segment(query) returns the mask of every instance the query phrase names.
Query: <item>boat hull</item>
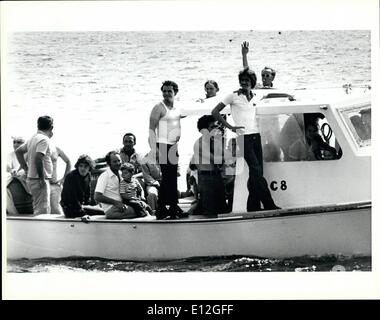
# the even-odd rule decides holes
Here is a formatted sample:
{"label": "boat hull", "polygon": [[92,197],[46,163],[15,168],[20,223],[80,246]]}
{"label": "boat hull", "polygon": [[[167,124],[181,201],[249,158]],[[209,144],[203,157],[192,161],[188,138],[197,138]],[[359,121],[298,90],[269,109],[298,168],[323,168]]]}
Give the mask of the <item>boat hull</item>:
{"label": "boat hull", "polygon": [[256,214],[243,214],[214,219],[196,219],[169,221],[147,220],[125,220],[117,221],[98,219],[86,223],[76,219],[30,217],[30,218],[11,217],[7,218],[7,259],[52,257],[50,258],[77,257],[97,257],[109,259],[136,261],[148,261],[167,260],[207,256],[226,256],[235,255],[282,258],[310,255],[326,255],[331,254],[348,256],[357,255],[371,256],[371,205],[358,207],[328,209],[318,212],[311,210],[281,210]]}

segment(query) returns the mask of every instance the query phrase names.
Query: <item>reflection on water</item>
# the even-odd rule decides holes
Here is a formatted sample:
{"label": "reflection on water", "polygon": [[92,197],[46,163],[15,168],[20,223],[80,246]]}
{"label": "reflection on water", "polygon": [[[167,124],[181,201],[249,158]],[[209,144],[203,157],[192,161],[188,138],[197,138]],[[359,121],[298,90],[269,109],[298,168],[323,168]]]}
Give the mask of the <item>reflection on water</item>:
{"label": "reflection on water", "polygon": [[250,257],[233,256],[225,257],[212,257],[194,258],[161,262],[140,262],[122,261],[91,258],[76,258],[54,259],[49,258],[39,259],[30,259],[8,260],[7,272],[16,273],[38,273],[45,272],[49,273],[58,272],[140,272],[188,272],[186,271],[208,272],[312,272],[371,271],[371,257],[365,257],[361,256],[353,257],[347,257],[332,255],[315,257],[313,256],[307,256],[284,259],[277,259]]}

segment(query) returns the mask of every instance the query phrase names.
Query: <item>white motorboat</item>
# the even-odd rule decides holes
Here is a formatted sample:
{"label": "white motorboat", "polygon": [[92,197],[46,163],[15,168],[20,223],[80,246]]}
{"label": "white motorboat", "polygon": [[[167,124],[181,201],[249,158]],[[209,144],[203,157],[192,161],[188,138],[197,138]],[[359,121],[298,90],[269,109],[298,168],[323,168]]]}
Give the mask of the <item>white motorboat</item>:
{"label": "white motorboat", "polygon": [[[253,212],[246,212],[248,170],[243,158],[237,157],[233,209],[230,214],[221,214],[216,218],[208,218],[198,215],[176,220],[157,220],[153,217],[127,220],[106,220],[104,215],[94,216],[84,222],[79,218],[71,219],[55,215],[32,216],[28,215],[7,216],[7,255],[8,259],[54,257],[95,257],[135,261],[145,261],[179,259],[191,257],[237,255],[281,258],[308,255],[340,254],[345,256],[362,255],[371,256],[371,147],[370,124],[362,116],[371,112],[371,100],[370,91],[341,90],[335,91],[317,91],[297,90],[285,93],[272,90],[260,90],[264,97],[257,105],[264,155],[264,173],[276,204],[283,209]],[[293,121],[298,130],[305,130],[302,121],[304,114],[321,113],[325,118],[320,122],[323,139],[338,151],[338,157],[332,158],[327,152],[321,154],[321,160],[289,158],[283,145],[285,124]],[[212,105],[201,104],[187,111],[189,117],[210,113]],[[186,209],[191,201],[182,200],[181,205]]]}

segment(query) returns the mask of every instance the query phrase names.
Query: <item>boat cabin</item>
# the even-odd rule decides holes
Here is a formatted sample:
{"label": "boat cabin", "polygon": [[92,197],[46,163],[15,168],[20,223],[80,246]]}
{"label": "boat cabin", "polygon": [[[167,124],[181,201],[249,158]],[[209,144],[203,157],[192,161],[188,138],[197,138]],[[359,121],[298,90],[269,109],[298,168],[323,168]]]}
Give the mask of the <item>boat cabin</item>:
{"label": "boat cabin", "polygon": [[[268,94],[264,89],[265,93],[257,104],[257,114],[263,149],[264,175],[267,181],[275,203],[282,208],[289,208],[350,203],[358,201],[370,201],[371,157],[371,101],[369,93],[349,94],[343,91],[312,94],[300,91],[289,93],[275,92]],[[234,187],[233,204],[233,213],[245,212],[248,193],[247,187],[248,175],[248,168],[243,157],[237,155]],[[308,144],[308,138],[311,122],[320,142],[325,148],[317,151],[313,149],[313,144]],[[212,109],[217,103],[202,108],[187,110],[187,114],[199,116],[210,113]],[[225,108],[228,123],[234,123],[227,108]],[[234,133],[227,132],[227,141],[234,138]]]}

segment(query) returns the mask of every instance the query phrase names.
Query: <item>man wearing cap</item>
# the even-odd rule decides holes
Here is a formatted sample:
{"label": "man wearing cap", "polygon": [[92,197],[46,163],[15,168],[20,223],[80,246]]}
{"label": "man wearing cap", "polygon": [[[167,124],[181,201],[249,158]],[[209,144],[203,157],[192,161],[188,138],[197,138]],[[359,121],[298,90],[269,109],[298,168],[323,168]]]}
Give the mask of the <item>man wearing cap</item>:
{"label": "man wearing cap", "polygon": [[[48,116],[43,116],[38,118],[37,125],[38,131],[25,143],[16,150],[16,155],[22,169],[24,169],[27,174],[27,185],[32,195],[33,201],[33,208],[34,214],[51,214],[50,197],[50,186],[49,179],[51,179],[53,170],[53,166],[51,158],[51,152],[50,139],[53,135],[53,119]],[[24,155],[27,152],[27,159],[25,162]]]}

